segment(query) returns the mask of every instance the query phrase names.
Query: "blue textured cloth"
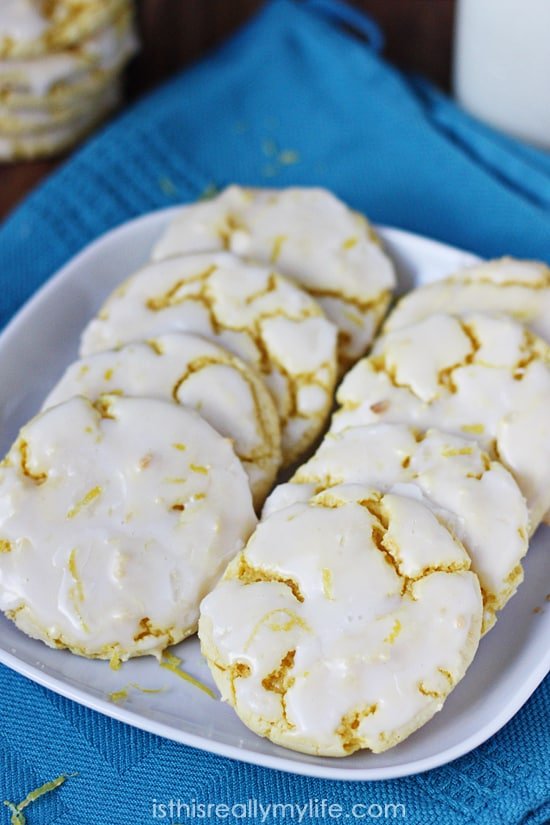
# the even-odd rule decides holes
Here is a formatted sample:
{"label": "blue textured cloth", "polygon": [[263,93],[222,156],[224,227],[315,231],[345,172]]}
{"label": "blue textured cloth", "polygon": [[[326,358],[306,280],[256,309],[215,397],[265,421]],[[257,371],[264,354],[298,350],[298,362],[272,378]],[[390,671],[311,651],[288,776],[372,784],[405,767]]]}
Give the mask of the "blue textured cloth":
{"label": "blue textured cloth", "polygon": [[[469,118],[422,80],[404,77],[386,64],[364,40],[349,31],[349,26],[362,29],[374,45],[379,39],[371,26],[347,10],[347,29],[338,23],[342,10],[326,0],[301,5],[282,0],[266,7],[248,26],[212,56],[133,107],[91,141],[21,206],[0,228],[0,323],[4,323],[31,293],[78,249],[107,229],[147,210],[197,198],[211,183],[220,186],[233,181],[257,185],[320,184],[330,188],[374,219],[433,236],[488,256],[507,253],[550,260],[550,157],[500,136]],[[478,825],[517,823],[536,825],[550,821],[549,679],[505,728],[480,748],[450,765],[416,777],[391,782],[348,784],[297,777],[241,764],[187,748],[129,728],[65,700],[0,667],[0,797],[20,802],[28,790],[66,770],[79,774],[28,810],[29,825],[146,825],[155,821],[151,801],[174,798],[231,803],[254,796],[264,802],[305,802],[309,797],[338,802],[349,812],[353,803],[405,804],[408,823]],[[0,823],[9,822],[9,811],[1,809]]]}

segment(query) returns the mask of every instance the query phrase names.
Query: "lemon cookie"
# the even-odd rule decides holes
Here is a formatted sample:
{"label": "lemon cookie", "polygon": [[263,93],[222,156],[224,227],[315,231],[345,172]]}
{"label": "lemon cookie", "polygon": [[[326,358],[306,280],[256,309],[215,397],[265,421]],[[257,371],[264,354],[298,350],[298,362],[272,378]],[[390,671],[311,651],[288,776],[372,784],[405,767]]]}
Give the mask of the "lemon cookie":
{"label": "lemon cookie", "polygon": [[200,601],[213,586],[227,563],[241,548],[256,525],[247,478],[229,443],[193,412],[163,401],[106,396],[96,405],[77,397],[38,415],[23,428],[0,468],[0,607],[25,633],[54,647],[65,648],[83,656],[110,659],[113,666],[130,657],[148,654],[159,656],[164,648],[195,632]]}
{"label": "lemon cookie", "polygon": [[137,40],[130,13],[128,10],[111,25],[68,51],[51,53],[38,59],[0,60],[0,117],[2,124],[10,118],[22,121],[30,127],[38,128],[55,118],[59,119],[81,109],[92,98],[103,92],[114,82],[117,73],[137,50]]}
{"label": "lemon cookie", "polygon": [[247,726],[281,746],[316,755],[341,757],[363,748],[379,753],[397,744],[430,719],[463,676],[477,649],[483,606],[477,577],[469,570],[469,556],[428,508],[410,498],[380,493],[362,485],[343,485],[274,513],[259,525],[245,549],[231,562],[220,583],[202,603],[199,630],[202,648],[224,700],[230,703]]}
{"label": "lemon cookie", "polygon": [[377,424],[349,428],[339,433],[329,433],[314,456],[297,470],[289,484],[279,486],[266,506],[266,514],[291,503],[294,490],[299,499],[341,483],[364,483],[377,489],[417,498],[434,512],[437,518],[462,542],[472,561],[472,569],[479,577],[485,606],[483,629],[485,633],[494,623],[497,613],[515,592],[523,577],[521,561],[527,550],[529,524],[526,504],[513,476],[498,462],[494,461],[474,442],[436,430],[419,433],[403,424]]}
{"label": "lemon cookie", "polygon": [[224,349],[196,335],[182,333],[160,336],[150,341],[126,345],[118,350],[111,350],[93,355],[71,364],[45,401],[45,409],[78,394],[95,401],[101,394],[112,392],[125,395],[150,397],[173,401],[193,408],[217,431],[230,439],[248,475],[256,507],[260,506],[272,485],[281,462],[279,421],[273,399],[258,374],[241,360]]}
{"label": "lemon cookie", "polygon": [[14,120],[9,130],[0,134],[0,161],[23,160],[28,160],[51,156],[65,151],[92,131],[120,102],[120,85],[117,81],[112,87],[107,89],[105,95],[90,103],[90,108],[84,108],[82,112],[71,119],[57,123],[53,122],[50,128],[45,125],[38,131],[24,131],[25,125]]}
{"label": "lemon cookie", "polygon": [[508,315],[525,324],[534,332],[550,343],[550,268],[544,263],[503,258],[482,263],[460,271],[442,280],[417,288],[401,298],[385,322],[384,331],[389,332],[417,322],[432,314],[439,312],[450,312],[457,314],[468,312],[499,313]]}
{"label": "lemon cookie", "polygon": [[129,5],[128,0],[49,0],[2,0],[0,11],[0,58],[14,58],[34,56],[72,46],[111,22],[114,17]]}
{"label": "lemon cookie", "polygon": [[101,119],[104,113],[111,111],[119,104],[121,97],[120,83],[117,81],[102,90],[94,96],[82,101],[76,107],[50,111],[37,109],[8,111],[0,105],[0,134],[5,142],[11,140],[15,146],[21,141],[30,147],[46,142],[53,144],[56,139],[65,140],[65,135],[78,134],[82,123]]}
{"label": "lemon cookie", "polygon": [[460,318],[440,314],[431,316],[416,324],[388,334],[378,340],[370,356],[357,364],[348,374],[338,390],[337,399],[342,408],[333,417],[331,427],[334,432],[352,426],[382,421],[406,423],[423,430],[435,427],[477,441],[493,458],[497,458],[512,472],[529,505],[531,532],[536,528],[550,504],[550,347],[528,330],[510,319],[471,314]]}
{"label": "lemon cookie", "polygon": [[159,241],[153,253],[155,260],[173,255],[215,249],[227,249],[241,256],[276,266],[281,273],[293,279],[317,299],[339,330],[339,351],[342,368],[348,366],[365,352],[389,304],[391,293],[395,286],[395,270],[367,220],[351,210],[330,192],[316,188],[290,188],[282,190],[252,189],[231,186],[210,201],[184,207]]}
{"label": "lemon cookie", "polygon": [[85,355],[136,340],[150,338],[167,332],[188,331],[200,334],[227,348],[261,373],[275,400],[281,422],[283,460],[288,464],[295,460],[315,439],[323,427],[331,405],[336,376],[336,329],[325,317],[321,308],[306,292],[266,267],[247,264],[227,252],[184,256],[150,264],[125,282],[115,291],[82,335],[81,354]]}

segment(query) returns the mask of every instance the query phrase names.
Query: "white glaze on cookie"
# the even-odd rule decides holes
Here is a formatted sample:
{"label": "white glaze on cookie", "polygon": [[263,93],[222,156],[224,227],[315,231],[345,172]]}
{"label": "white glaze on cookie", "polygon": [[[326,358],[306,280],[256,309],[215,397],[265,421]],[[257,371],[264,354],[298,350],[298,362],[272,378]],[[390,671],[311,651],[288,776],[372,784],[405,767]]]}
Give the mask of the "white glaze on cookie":
{"label": "white glaze on cookie", "polygon": [[23,428],[0,469],[0,607],[25,633],[55,647],[66,647],[82,656],[111,659],[113,665],[132,656],[148,654],[159,656],[164,648],[195,632],[200,601],[215,583],[229,560],[240,550],[256,524],[247,478],[229,443],[193,412],[163,401],[104,396],[96,406],[78,397],[42,413]]}
{"label": "white glaze on cookie", "polygon": [[247,264],[233,255],[219,253],[186,256],[149,264],[121,285],[106,302],[96,319],[89,324],[82,336],[81,354],[86,355],[133,341],[148,339],[169,332],[195,332],[224,346],[260,372],[275,400],[281,423],[283,457],[286,464],[293,462],[310,446],[322,429],[332,403],[336,374],[336,328],[325,317],[319,305],[302,289],[266,267]]}
{"label": "white glaze on cookie", "polygon": [[361,485],[343,485],[277,512],[260,524],[243,552],[230,564],[221,582],[202,603],[199,630],[202,648],[222,696],[252,730],[285,747],[317,755],[344,756],[364,747],[379,752],[394,746],[431,718],[466,671],[478,645],[483,607],[478,580],[470,570],[466,551],[422,504],[409,498],[381,494]]}
{"label": "white glaze on cookie", "polygon": [[346,367],[365,352],[388,306],[395,279],[393,264],[383,251],[373,229],[364,217],[352,211],[330,192],[319,188],[253,189],[231,186],[210,201],[183,207],[154,249],[154,258],[159,260],[176,254],[225,249],[246,258],[273,265],[283,274],[293,279],[317,299],[339,330],[339,353],[342,367]]}
{"label": "white glaze on cookie", "polygon": [[342,483],[362,483],[384,491],[416,498],[432,510],[436,516],[462,542],[472,561],[472,569],[480,579],[485,609],[483,630],[487,631],[495,622],[495,615],[515,592],[523,577],[521,561],[527,550],[529,524],[526,503],[513,477],[499,462],[491,461],[475,442],[436,430],[420,433],[404,425],[384,423],[354,427],[327,435],[315,455],[299,468],[289,483],[278,487],[266,502],[264,516],[292,503],[292,499],[303,501],[315,493]]}
{"label": "white glaze on cookie", "polygon": [[462,270],[443,279],[414,289],[401,298],[386,320],[384,327],[384,332],[390,332],[422,320],[429,315],[440,312],[451,312],[455,314],[474,312],[509,315],[526,326],[550,344],[550,268],[544,263],[503,258],[485,262]]}
{"label": "white glaze on cookie", "polygon": [[410,424],[421,431],[434,427],[477,441],[492,457],[500,460],[514,476],[528,503],[532,531],[536,528],[550,504],[550,347],[541,339],[511,319],[472,314],[460,318],[441,314],[430,316],[417,324],[389,333],[378,340],[369,357],[362,360],[347,374],[337,393],[337,399],[342,408],[332,418],[331,430],[339,431],[347,427],[384,421]]}
{"label": "white glaze on cookie", "polygon": [[193,408],[220,434],[230,439],[248,474],[256,506],[260,506],[272,485],[281,462],[279,421],[274,403],[260,376],[240,359],[213,343],[199,336],[185,333],[175,333],[158,337],[148,342],[129,344],[117,350],[109,350],[89,356],[70,365],[66,372],[44,402],[43,408],[48,408],[78,394],[95,401],[102,394],[112,392],[123,395],[148,397],[175,402]]}

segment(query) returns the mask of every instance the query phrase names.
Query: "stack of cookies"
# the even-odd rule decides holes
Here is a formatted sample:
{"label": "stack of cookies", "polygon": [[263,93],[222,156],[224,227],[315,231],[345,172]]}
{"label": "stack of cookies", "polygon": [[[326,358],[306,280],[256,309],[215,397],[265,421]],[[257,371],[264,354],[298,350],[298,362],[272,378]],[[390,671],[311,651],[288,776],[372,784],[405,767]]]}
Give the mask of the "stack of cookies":
{"label": "stack of cookies", "polygon": [[51,156],[66,150],[89,132],[117,106],[121,98],[121,72],[138,47],[134,26],[132,0],[8,0],[4,0],[0,6],[0,160],[7,161]]}

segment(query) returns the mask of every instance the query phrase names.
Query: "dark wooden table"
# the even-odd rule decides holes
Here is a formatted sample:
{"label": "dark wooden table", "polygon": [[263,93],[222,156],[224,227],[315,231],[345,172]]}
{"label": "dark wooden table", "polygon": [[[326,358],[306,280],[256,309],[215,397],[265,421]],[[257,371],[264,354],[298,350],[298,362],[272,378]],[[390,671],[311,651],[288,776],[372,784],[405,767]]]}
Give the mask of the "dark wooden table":
{"label": "dark wooden table", "polygon": [[[262,0],[138,0],[138,15],[142,41],[142,51],[129,69],[128,84],[129,99],[134,99],[163,80],[178,69],[194,61],[234,30],[262,5]],[[349,0],[353,5],[366,11],[378,21],[386,35],[386,57],[402,68],[422,72],[444,89],[449,87],[454,0]],[[60,160],[0,165],[0,219],[6,215],[32,187],[57,166]]]}

